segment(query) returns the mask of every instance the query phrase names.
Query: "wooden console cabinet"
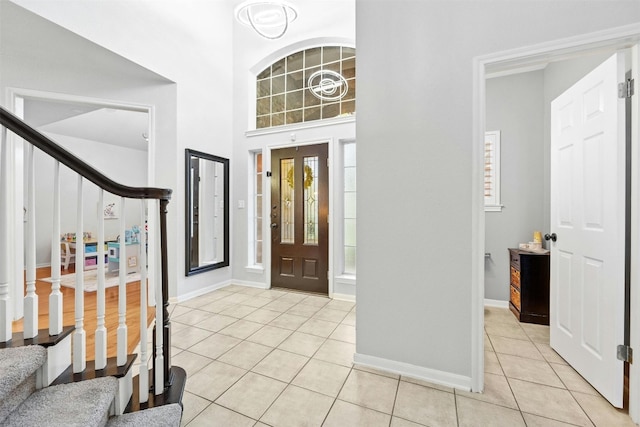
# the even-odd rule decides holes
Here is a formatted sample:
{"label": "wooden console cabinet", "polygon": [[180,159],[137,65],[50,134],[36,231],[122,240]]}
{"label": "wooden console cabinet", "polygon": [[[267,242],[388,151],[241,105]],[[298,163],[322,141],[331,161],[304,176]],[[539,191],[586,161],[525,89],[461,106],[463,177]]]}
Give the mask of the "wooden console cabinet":
{"label": "wooden console cabinet", "polygon": [[549,325],[549,293],[550,257],[549,253],[542,254],[523,250],[509,248],[510,262],[510,309],[521,322]]}

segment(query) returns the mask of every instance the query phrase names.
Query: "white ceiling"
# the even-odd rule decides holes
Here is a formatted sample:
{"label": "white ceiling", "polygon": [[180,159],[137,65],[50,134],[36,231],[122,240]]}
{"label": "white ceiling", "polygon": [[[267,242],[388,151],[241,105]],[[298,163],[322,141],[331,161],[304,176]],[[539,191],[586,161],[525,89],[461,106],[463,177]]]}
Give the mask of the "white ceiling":
{"label": "white ceiling", "polygon": [[25,99],[25,120],[31,125],[43,132],[61,135],[143,151],[147,151],[147,142],[142,134],[148,135],[148,120],[147,113],[134,111],[110,108],[95,104],[75,103],[38,99]]}

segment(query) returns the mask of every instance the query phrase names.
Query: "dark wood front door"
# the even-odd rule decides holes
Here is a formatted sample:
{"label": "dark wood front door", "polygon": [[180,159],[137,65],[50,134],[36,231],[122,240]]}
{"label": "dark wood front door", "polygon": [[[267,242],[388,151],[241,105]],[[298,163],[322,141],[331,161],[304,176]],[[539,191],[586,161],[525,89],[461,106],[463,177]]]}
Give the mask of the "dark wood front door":
{"label": "dark wood front door", "polygon": [[320,144],[276,150],[272,151],[271,212],[271,231],[272,245],[271,268],[271,286],[282,287],[318,293],[328,294],[328,169],[327,164],[328,144]]}

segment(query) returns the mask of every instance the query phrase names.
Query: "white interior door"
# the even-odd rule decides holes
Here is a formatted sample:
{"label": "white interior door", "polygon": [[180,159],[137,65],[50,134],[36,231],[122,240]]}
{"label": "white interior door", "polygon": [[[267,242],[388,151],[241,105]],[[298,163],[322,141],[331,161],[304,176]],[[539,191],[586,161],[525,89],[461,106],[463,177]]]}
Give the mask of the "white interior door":
{"label": "white interior door", "polygon": [[616,407],[623,407],[623,362],[617,359],[616,346],[623,343],[624,334],[625,176],[625,133],[624,116],[625,100],[618,98],[618,83],[625,80],[624,54],[617,53],[599,66],[551,103],[551,231],[558,236],[551,246],[550,345],[604,396]]}

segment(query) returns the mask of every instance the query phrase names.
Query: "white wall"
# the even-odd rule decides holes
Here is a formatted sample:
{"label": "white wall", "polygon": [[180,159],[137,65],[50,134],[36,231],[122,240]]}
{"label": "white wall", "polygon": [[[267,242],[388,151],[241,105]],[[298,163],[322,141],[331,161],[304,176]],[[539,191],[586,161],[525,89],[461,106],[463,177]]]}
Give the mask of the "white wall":
{"label": "white wall", "polygon": [[[477,56],[635,22],[640,19],[637,3],[628,1],[549,1],[379,1],[357,0],[356,5],[358,88],[358,282],[357,293],[358,309],[357,354],[422,368],[426,376],[439,372],[463,380],[470,377],[472,368],[471,325],[472,289],[471,218],[473,79],[472,59]],[[380,173],[394,164],[394,174]]]}
{"label": "white wall", "polygon": [[[127,0],[88,2],[81,0],[14,0],[18,4],[143,67],[176,82],[177,106],[170,118],[156,117],[156,132],[162,136],[164,126],[175,124],[175,132],[167,143],[158,146],[156,161],[156,186],[171,188],[174,192],[168,207],[168,258],[173,261],[169,266],[169,287],[171,296],[182,296],[197,293],[208,286],[227,282],[231,276],[230,267],[189,277],[184,276],[185,255],[184,240],[184,148],[190,148],[226,157],[231,157],[232,79],[232,44],[229,37],[233,20],[233,1],[161,0],[150,2],[138,2]],[[71,82],[63,92],[85,93],[89,90]],[[117,93],[112,91],[110,97],[116,97]],[[130,76],[120,75],[125,80]]]}
{"label": "white wall", "polygon": [[[133,186],[144,186],[147,179],[147,152],[61,135],[46,134],[51,138],[73,154],[83,159],[89,159],[90,164],[114,180]],[[53,188],[52,179],[54,167],[53,159],[36,149],[35,161],[36,175],[35,187],[37,232],[36,237],[36,265],[49,265],[51,260],[51,241],[53,197]],[[60,176],[61,202],[61,233],[76,233],[77,201],[77,174],[61,165]],[[83,194],[84,230],[97,236],[98,187],[84,179],[83,186]],[[120,207],[125,216],[126,228],[131,228],[132,225],[141,225],[140,202],[135,200],[127,200],[123,211]],[[119,220],[105,220],[105,239],[115,239],[119,233]],[[119,201],[115,196],[105,195],[105,200],[110,197]],[[97,152],[102,154],[99,156],[93,156]]]}

